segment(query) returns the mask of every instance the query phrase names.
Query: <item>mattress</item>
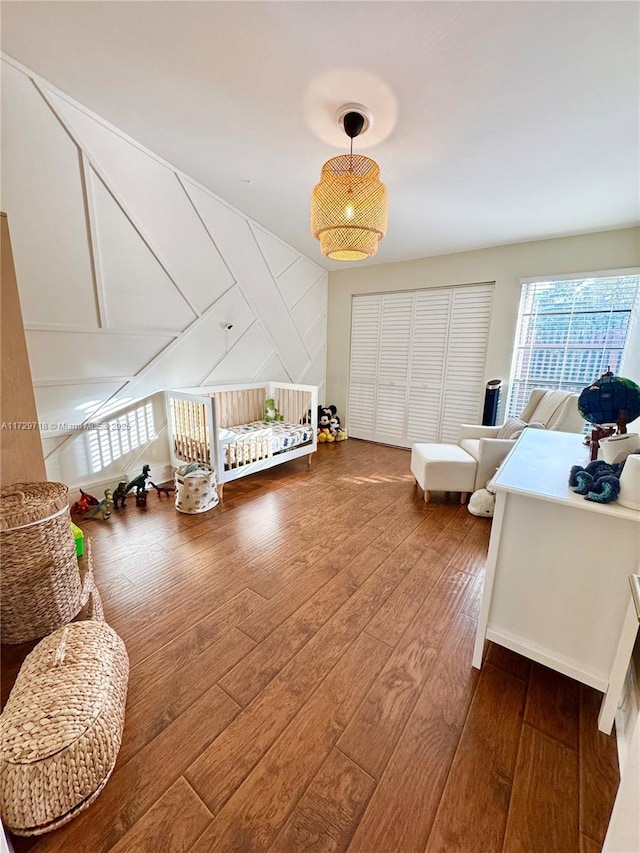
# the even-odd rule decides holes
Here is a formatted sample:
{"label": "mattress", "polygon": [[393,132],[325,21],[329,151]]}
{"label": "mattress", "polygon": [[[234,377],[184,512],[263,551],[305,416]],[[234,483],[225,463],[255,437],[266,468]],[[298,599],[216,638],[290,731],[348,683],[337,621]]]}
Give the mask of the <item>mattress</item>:
{"label": "mattress", "polygon": [[[254,461],[267,455],[273,455],[285,452],[304,444],[311,443],[313,436],[313,427],[309,424],[291,424],[280,422],[257,421],[252,423],[234,426],[230,428],[219,430],[219,439],[224,447],[224,456],[225,466],[243,464]],[[244,452],[240,451],[238,444],[247,446]]]}

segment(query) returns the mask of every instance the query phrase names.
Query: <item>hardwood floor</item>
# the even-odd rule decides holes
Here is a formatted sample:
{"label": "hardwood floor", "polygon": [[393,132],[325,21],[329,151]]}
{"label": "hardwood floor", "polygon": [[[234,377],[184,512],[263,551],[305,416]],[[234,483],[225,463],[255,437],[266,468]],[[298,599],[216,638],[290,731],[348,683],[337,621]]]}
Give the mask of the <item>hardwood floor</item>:
{"label": "hardwood floor", "polygon": [[[129,505],[106,522],[86,522],[107,619],[126,641],[131,668],[124,736],[115,772],[95,804],[65,827],[39,839],[14,839],[15,849],[67,853],[180,853],[258,853],[338,853],[569,853],[600,850],[618,782],[615,740],[596,731],[600,694],[496,646],[489,646],[481,673],[470,665],[491,521],[472,517],[454,495],[435,494],[426,505],[410,474],[406,451],[353,440],[319,448],[310,469],[302,459],[226,486],[224,504],[201,516],[180,515],[169,500],[150,495],[147,511]],[[6,698],[29,645],[3,648],[2,701]]]}

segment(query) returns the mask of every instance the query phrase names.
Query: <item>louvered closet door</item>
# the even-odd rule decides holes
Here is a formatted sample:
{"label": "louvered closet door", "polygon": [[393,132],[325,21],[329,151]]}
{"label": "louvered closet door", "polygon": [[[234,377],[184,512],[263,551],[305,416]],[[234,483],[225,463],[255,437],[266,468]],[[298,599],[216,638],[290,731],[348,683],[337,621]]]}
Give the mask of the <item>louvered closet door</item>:
{"label": "louvered closet door", "polygon": [[415,293],[414,319],[411,352],[406,437],[407,446],[417,442],[435,442],[439,440],[449,320],[452,297],[451,288],[425,291]]}
{"label": "louvered closet door", "polygon": [[382,299],[376,404],[375,413],[375,440],[382,443],[406,445],[406,413],[408,393],[409,366],[413,317],[414,293],[405,293],[383,294]]}
{"label": "louvered closet door", "polygon": [[348,434],[355,438],[375,440],[375,421],[378,355],[380,330],[381,304],[382,300],[379,295],[353,297],[352,305],[351,348],[348,411]]}
{"label": "louvered closet door", "polygon": [[460,423],[479,424],[484,394],[484,376],[493,293],[493,284],[452,288],[452,301],[444,380],[444,389],[440,441],[447,443],[457,443]]}

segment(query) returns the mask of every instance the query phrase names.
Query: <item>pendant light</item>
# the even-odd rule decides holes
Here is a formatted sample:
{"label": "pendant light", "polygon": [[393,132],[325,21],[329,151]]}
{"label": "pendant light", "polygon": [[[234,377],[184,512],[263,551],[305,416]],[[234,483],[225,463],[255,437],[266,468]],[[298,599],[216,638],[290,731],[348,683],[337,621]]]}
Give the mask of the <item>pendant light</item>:
{"label": "pendant light", "polygon": [[337,156],[327,161],[322,168],[320,182],[314,187],[311,202],[311,230],[314,237],[320,241],[322,254],[332,259],[343,261],[358,261],[374,256],[378,249],[378,243],[386,235],[388,206],[387,189],[380,179],[379,165],[370,158],[353,153],[353,139],[365,131],[371,125],[371,116],[362,105],[349,104],[341,108],[338,113],[338,120],[350,140],[350,153]]}

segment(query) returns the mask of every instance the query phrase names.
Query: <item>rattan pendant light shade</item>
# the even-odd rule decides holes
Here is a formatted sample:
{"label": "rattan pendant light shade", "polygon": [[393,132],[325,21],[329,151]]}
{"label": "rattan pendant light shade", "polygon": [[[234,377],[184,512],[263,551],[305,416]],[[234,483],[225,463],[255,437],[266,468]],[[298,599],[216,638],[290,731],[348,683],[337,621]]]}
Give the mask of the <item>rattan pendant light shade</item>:
{"label": "rattan pendant light shade", "polygon": [[[363,260],[376,254],[379,242],[385,235],[387,228],[388,197],[386,187],[380,180],[380,171],[376,162],[368,157],[351,153],[335,157],[327,161],[322,168],[320,182],[314,187],[311,203],[311,230],[314,237],[320,241],[322,254],[332,259],[343,261],[356,261]],[[353,139],[360,131],[363,122],[352,125],[347,121],[354,113],[346,113],[344,126],[346,133]]]}

